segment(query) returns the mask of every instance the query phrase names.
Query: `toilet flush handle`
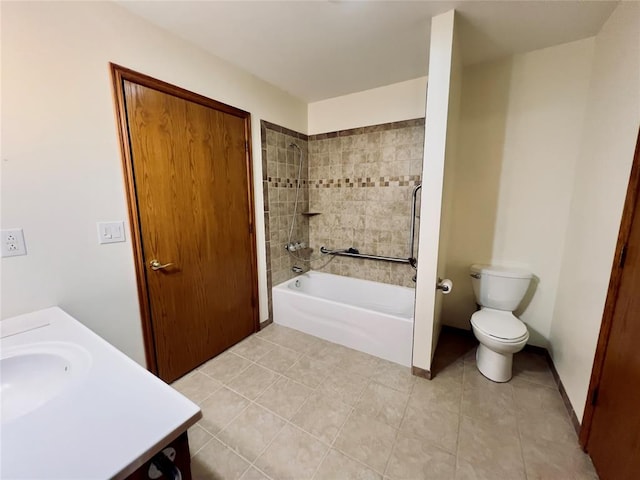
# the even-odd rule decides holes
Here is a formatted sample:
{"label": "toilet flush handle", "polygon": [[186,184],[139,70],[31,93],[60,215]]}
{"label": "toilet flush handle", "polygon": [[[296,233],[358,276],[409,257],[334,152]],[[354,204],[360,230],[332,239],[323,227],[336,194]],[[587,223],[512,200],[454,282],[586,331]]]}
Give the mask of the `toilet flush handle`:
{"label": "toilet flush handle", "polygon": [[471,273],[470,276],[475,279],[480,279],[481,277],[482,276],[478,273]]}

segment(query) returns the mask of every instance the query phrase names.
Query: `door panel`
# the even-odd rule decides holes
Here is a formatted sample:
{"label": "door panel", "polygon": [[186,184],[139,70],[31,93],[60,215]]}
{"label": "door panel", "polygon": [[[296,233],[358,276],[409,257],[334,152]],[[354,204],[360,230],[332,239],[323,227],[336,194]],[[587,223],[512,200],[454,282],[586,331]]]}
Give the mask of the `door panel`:
{"label": "door panel", "polygon": [[[254,332],[257,326],[255,257],[252,228],[252,211],[247,152],[247,119],[124,79],[122,84],[141,241],[142,253],[158,372],[165,381],[172,381]],[[173,264],[160,270],[149,268],[152,260]]]}
{"label": "door panel", "polygon": [[[612,318],[609,336],[597,393],[597,401],[593,414],[587,447],[601,480],[628,480],[640,478],[640,195],[637,195],[633,212],[625,259]],[[638,144],[634,163],[638,163]]]}

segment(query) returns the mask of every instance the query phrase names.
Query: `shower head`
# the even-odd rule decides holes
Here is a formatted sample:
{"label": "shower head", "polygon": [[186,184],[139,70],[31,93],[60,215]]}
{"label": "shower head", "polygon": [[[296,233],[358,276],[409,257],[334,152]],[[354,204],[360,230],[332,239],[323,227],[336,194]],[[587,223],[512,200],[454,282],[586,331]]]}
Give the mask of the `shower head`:
{"label": "shower head", "polygon": [[294,147],[298,149],[299,151],[300,149],[300,148],[297,144],[292,142],[292,143],[289,144],[290,147]]}

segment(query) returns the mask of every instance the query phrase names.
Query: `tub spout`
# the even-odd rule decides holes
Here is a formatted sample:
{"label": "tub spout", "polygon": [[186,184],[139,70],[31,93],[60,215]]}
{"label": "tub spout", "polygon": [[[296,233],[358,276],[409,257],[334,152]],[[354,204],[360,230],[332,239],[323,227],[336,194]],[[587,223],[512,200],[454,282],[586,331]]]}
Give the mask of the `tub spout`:
{"label": "tub spout", "polygon": [[298,274],[303,273],[304,269],[296,265],[295,265],[291,268],[292,272],[293,272]]}

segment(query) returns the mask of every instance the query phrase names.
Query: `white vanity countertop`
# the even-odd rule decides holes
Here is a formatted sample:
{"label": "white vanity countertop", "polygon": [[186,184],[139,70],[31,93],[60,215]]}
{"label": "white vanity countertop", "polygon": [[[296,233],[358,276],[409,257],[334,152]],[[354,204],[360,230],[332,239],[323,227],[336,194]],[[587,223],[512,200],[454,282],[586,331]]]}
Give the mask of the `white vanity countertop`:
{"label": "white vanity countertop", "polygon": [[[94,479],[125,478],[153,456],[156,451],[176,438],[201,417],[200,408],[57,307],[53,307],[0,322],[3,331],[15,330],[15,325],[30,325],[31,330],[1,338],[0,345],[3,358],[14,347],[41,342],[67,342],[77,344],[85,348],[91,356],[91,364],[87,375],[39,408],[20,417],[3,422],[1,426],[0,477],[8,479]],[[47,322],[46,326],[32,327]]]}

